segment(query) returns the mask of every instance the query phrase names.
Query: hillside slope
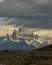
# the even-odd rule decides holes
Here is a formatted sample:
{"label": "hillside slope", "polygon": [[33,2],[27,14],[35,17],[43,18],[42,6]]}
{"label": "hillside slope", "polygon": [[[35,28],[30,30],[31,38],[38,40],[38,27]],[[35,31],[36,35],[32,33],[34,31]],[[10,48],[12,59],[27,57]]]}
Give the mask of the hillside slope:
{"label": "hillside slope", "polygon": [[[16,51],[13,50],[13,51],[11,50],[11,51],[5,50],[5,51],[0,51],[0,64],[2,64],[2,65],[14,65],[15,64],[15,65],[52,65],[52,45],[37,50],[39,50],[27,51],[27,50],[26,51],[23,51],[21,50],[19,51],[19,50],[18,51],[16,50]],[[42,49],[44,49],[42,50]],[[43,51],[44,50],[44,51]]]}
{"label": "hillside slope", "polygon": [[36,50],[43,51],[51,51],[52,53],[52,43],[51,45],[38,49]]}

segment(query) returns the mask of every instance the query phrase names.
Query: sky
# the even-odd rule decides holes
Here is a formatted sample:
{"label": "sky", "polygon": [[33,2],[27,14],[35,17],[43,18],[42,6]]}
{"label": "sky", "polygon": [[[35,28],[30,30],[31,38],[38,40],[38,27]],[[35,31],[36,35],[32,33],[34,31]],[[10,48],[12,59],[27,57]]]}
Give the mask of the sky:
{"label": "sky", "polygon": [[15,19],[13,18],[17,18],[17,22],[20,21],[18,22],[25,21],[23,22],[29,21],[33,22],[31,21],[36,22],[38,22],[42,21],[43,22],[47,21],[48,22],[52,22],[52,0],[0,0],[0,24],[5,24],[12,21],[13,20]]}

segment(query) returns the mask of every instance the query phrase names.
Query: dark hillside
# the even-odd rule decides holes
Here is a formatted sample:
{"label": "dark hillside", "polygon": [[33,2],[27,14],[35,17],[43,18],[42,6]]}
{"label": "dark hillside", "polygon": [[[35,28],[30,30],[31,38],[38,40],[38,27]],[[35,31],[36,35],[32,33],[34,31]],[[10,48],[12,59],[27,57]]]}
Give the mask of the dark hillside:
{"label": "dark hillside", "polygon": [[1,51],[0,52],[0,65],[52,65],[52,45],[48,46],[37,50],[29,51],[21,51],[23,50],[19,51],[21,50],[16,51],[18,50],[14,51],[15,50],[11,51],[13,50],[9,51],[11,50],[7,51],[9,50]]}

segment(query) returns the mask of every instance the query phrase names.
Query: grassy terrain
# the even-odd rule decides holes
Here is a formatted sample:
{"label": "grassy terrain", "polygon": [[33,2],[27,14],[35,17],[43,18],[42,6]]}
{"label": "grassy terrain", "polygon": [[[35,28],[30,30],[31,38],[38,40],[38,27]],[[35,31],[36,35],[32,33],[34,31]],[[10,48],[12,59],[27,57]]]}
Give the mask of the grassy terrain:
{"label": "grassy terrain", "polygon": [[52,46],[50,46],[40,49],[33,51],[35,50],[31,51],[21,51],[17,50],[19,51],[13,51],[15,50],[11,51],[6,50],[4,51],[0,51],[0,65],[52,65],[52,53],[51,49],[52,51]]}

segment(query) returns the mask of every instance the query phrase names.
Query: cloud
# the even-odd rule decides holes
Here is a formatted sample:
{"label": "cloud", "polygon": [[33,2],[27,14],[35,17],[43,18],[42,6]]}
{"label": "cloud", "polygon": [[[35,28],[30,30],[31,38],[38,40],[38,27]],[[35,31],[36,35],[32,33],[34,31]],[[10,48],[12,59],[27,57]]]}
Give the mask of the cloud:
{"label": "cloud", "polygon": [[[41,27],[39,24],[42,23],[42,25],[43,27],[47,25],[50,26],[52,24],[48,25],[48,23],[47,22],[52,22],[52,0],[4,0],[4,2],[0,3],[0,17],[8,17],[9,19],[8,20],[10,20],[10,17],[16,17],[18,20],[16,20],[18,23],[20,22],[20,23],[25,23],[26,21],[29,21],[26,23],[26,25],[30,25],[31,26],[31,24],[35,24],[36,23],[37,24],[37,22],[39,27]],[[29,22],[33,22],[31,24]],[[45,25],[45,21],[47,24]],[[22,22],[22,21],[25,21],[25,22]],[[44,22],[44,25],[43,22]],[[19,21],[19,22],[18,21]],[[36,26],[36,25],[35,26]]]}
{"label": "cloud", "polygon": [[0,17],[0,25],[6,24],[12,21],[14,18],[4,17]]}
{"label": "cloud", "polygon": [[4,0],[0,0],[0,2],[4,2]]}
{"label": "cloud", "polygon": [[37,28],[46,29],[52,29],[52,20],[50,19],[49,19],[45,18],[47,19],[41,18],[42,19],[38,18],[39,19],[35,18],[35,19],[31,17],[32,18],[22,17],[13,17],[13,20],[9,22],[8,21],[8,25],[12,25],[10,24],[15,25],[25,27]]}
{"label": "cloud", "polygon": [[0,4],[0,16],[15,16],[13,17],[18,16],[40,16],[38,17],[42,16],[40,17],[44,16],[47,17],[45,16],[50,16],[51,15],[52,17],[52,8],[51,10],[52,6],[52,0],[6,0],[6,1]]}

